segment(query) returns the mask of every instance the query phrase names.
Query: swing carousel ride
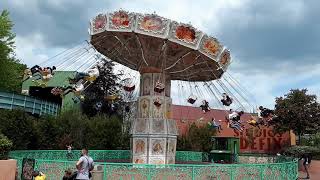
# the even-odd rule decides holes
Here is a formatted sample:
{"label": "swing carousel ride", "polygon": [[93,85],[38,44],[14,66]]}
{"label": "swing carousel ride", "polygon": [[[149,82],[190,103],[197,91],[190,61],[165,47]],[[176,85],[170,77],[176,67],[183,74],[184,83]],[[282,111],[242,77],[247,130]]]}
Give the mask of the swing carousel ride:
{"label": "swing carousel ride", "polygon": [[[127,103],[136,101],[135,109],[127,105],[124,112],[135,114],[131,128],[132,138],[131,142],[132,156],[132,162],[138,164],[175,164],[175,158],[177,138],[178,133],[175,121],[171,119],[171,107],[172,101],[171,96],[178,99],[179,104],[200,107],[204,114],[210,111],[210,107],[223,109],[230,127],[240,131],[242,130],[240,118],[244,111],[249,113],[257,107],[253,102],[253,96],[241,86],[239,82],[226,71],[231,62],[230,51],[219,42],[216,38],[206,34],[189,24],[179,23],[159,16],[155,14],[147,14],[133,13],[122,10],[110,13],[98,15],[90,21],[90,40],[75,47],[67,50],[50,59],[39,66],[30,70],[27,78],[34,78],[36,73],[42,74],[42,78],[37,78],[33,81],[41,86],[46,86],[48,74],[54,74],[55,69],[62,71],[75,70],[82,73],[77,73],[74,78],[69,78],[71,87],[57,87],[52,89],[52,94],[64,96],[72,91],[77,98],[75,102],[81,101],[84,97],[83,92],[95,81],[106,62],[112,62],[116,64],[115,73],[121,75],[122,90],[107,91],[105,101],[114,102],[120,97]],[[260,106],[259,111],[265,112],[259,114],[259,119],[252,119],[248,123],[254,126],[258,126],[271,119],[273,112]],[[220,127],[212,120],[212,127]],[[101,103],[96,103],[97,108],[101,108]],[[50,72],[44,74],[44,69]]]}

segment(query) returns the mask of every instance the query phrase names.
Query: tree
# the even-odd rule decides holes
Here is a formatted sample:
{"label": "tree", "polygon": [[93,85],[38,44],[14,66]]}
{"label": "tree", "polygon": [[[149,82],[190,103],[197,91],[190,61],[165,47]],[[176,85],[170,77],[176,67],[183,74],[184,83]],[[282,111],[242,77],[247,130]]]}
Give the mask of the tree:
{"label": "tree", "polygon": [[8,157],[9,151],[10,151],[13,144],[12,143],[7,137],[0,133],[0,160],[4,160],[8,159]]}
{"label": "tree", "polygon": [[71,144],[74,148],[79,149],[86,147],[90,149],[129,149],[130,145],[130,137],[128,131],[122,131],[123,123],[121,117],[115,116],[101,115],[101,114],[91,117],[85,115],[78,111],[73,110],[67,111],[56,117],[34,117],[23,111],[19,110],[0,110],[0,132],[12,141],[14,150],[39,149],[65,149],[67,144]]}
{"label": "tree", "polygon": [[275,113],[275,117],[272,122],[275,128],[278,132],[283,132],[291,130],[299,136],[299,145],[300,143],[301,135],[307,133],[311,133],[315,132],[319,129],[320,125],[320,106],[315,95],[307,94],[307,89],[303,89],[301,90],[297,89],[293,89],[283,97],[276,97]]}
{"label": "tree", "polygon": [[[118,82],[120,78],[119,76],[113,73],[114,62],[113,64],[111,61],[103,60],[104,63],[99,66],[98,66],[100,74],[98,78],[86,89],[85,94],[85,99],[83,103],[82,104],[82,108],[83,112],[89,116],[93,116],[97,114],[99,112],[101,112],[109,114],[113,113],[111,109],[110,102],[108,102],[104,100],[106,95],[110,94],[117,93],[120,87],[120,85]],[[96,103],[101,103],[102,107],[100,109],[96,108]]]}
{"label": "tree", "polygon": [[29,115],[23,111],[21,110],[2,110],[1,108],[0,113],[0,131],[6,136],[13,142],[13,149],[23,150],[26,149],[37,149],[38,147],[38,137],[37,132],[34,127],[35,118]]}
{"label": "tree", "polygon": [[15,35],[12,31],[13,24],[11,20],[10,22],[9,16],[9,12],[5,10],[1,12],[0,19],[0,89],[3,90],[14,91],[18,92],[21,91],[22,78],[24,69],[26,68],[26,65],[21,64],[18,62],[20,61],[15,58],[14,49],[14,41]]}
{"label": "tree", "polygon": [[178,137],[177,148],[179,150],[188,150],[197,151],[208,152],[210,151],[212,147],[211,136],[213,136],[217,133],[216,132],[215,130],[211,130],[209,126],[206,125],[202,126],[197,126],[194,122],[189,128],[187,135]]}

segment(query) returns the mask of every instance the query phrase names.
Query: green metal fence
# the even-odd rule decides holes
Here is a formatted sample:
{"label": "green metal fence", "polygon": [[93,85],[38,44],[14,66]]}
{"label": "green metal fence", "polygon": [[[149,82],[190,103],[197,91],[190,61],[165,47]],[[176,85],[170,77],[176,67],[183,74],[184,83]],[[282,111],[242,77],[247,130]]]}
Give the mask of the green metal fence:
{"label": "green metal fence", "polygon": [[[76,160],[79,158],[80,154],[80,150],[73,150],[71,154],[68,154],[67,151],[63,150],[20,150],[16,151],[11,151],[10,153],[10,157],[15,158],[24,158],[22,157],[38,159],[55,160]],[[89,153],[92,158],[97,161],[103,161],[124,160],[128,160],[131,158],[131,154],[130,150],[90,150]],[[176,161],[181,162],[188,162],[193,161],[198,162],[207,161],[207,153],[200,152],[186,151],[177,151],[176,154]]]}
{"label": "green metal fence", "polygon": [[[241,163],[251,163],[249,164],[209,164],[204,165],[186,164],[156,165],[140,165],[128,163],[115,163],[97,162],[95,171],[93,173],[94,176],[99,175],[104,179],[123,179],[138,180],[143,179],[147,180],[156,179],[165,179],[169,180],[174,179],[193,180],[197,179],[204,180],[210,179],[225,180],[225,179],[232,180],[252,179],[263,180],[295,180],[298,176],[298,164],[296,159],[283,157],[259,156],[240,156]],[[78,150],[73,151],[74,158],[71,158],[69,161],[61,159],[68,159],[66,151],[60,150],[43,150],[39,151],[11,151],[10,156],[18,160],[19,174],[21,173],[22,161],[23,157],[33,158],[36,160],[35,169],[43,172],[47,175],[48,179],[61,179],[64,173],[64,171],[68,169],[75,170],[75,163],[80,151]],[[107,159],[105,160],[125,159],[130,158],[130,151],[126,150],[90,150],[90,155],[96,160]],[[178,151],[177,153],[176,160],[187,161],[202,160],[204,155],[200,152]]]}
{"label": "green metal fence", "polygon": [[[260,164],[232,164],[224,165],[218,164],[200,165],[188,164],[158,165],[135,165],[127,163],[96,163],[96,169],[93,173],[93,176],[99,175],[107,180],[120,179],[140,180],[141,179],[149,180],[156,179],[164,179],[168,180],[173,179],[194,180],[198,179],[203,180],[211,179],[224,180],[243,180],[247,179],[258,180],[293,180],[297,179],[298,166],[296,161],[291,162]],[[47,175],[48,179],[60,179],[64,176],[64,171],[68,169],[75,170],[75,161],[44,160],[36,159],[35,169],[43,172]],[[19,167],[21,167],[22,159],[18,159],[19,163]]]}

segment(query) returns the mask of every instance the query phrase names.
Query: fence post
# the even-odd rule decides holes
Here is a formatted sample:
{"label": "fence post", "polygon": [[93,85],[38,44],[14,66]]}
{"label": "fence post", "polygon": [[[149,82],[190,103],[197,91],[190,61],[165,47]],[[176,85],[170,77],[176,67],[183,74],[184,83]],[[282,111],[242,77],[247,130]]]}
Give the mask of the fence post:
{"label": "fence post", "polygon": [[264,179],[263,175],[263,171],[264,167],[261,165],[259,165],[260,173],[260,179],[263,180]]}
{"label": "fence post", "polygon": [[13,109],[14,97],[14,95],[16,94],[12,93],[11,101],[11,105],[10,109],[12,110]]}
{"label": "fence post", "polygon": [[147,179],[150,180],[151,180],[151,171],[150,170],[151,168],[150,167],[152,166],[144,165],[147,169],[148,167],[148,174]]}
{"label": "fence post", "polygon": [[231,166],[231,167],[231,169],[229,165],[230,171],[230,180],[234,180],[234,176],[233,178],[234,174],[233,173],[235,169],[233,168],[232,167],[237,167],[235,166]]}
{"label": "fence post", "polygon": [[105,163],[103,167],[105,168],[103,168],[104,170],[104,178],[102,178],[106,180],[107,178],[107,167]]}

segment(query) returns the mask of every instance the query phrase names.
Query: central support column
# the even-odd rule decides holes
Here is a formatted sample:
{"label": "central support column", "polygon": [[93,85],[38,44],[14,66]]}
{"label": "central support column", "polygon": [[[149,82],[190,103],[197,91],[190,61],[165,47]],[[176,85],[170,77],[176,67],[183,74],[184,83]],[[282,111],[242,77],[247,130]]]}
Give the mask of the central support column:
{"label": "central support column", "polygon": [[[177,133],[176,122],[171,119],[171,105],[172,101],[170,97],[170,92],[171,80],[162,73],[146,72],[141,72],[140,87],[140,96],[137,103],[138,109],[137,117],[134,121],[132,127],[132,137],[131,141],[132,157],[133,164],[174,164],[175,160],[177,137]],[[160,93],[154,91],[154,88],[159,81],[165,85],[165,90]]]}

